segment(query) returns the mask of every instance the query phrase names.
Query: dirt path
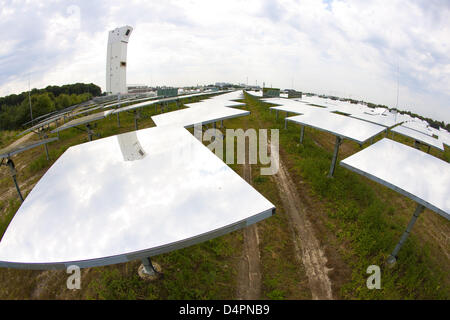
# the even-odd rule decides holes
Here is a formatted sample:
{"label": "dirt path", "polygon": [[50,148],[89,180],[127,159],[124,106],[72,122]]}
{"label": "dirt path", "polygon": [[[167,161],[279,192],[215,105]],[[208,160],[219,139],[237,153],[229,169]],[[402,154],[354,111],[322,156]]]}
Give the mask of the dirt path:
{"label": "dirt path", "polygon": [[[261,284],[262,280],[261,271],[260,260],[259,241],[257,225],[253,224],[243,230],[244,244],[243,251],[243,255],[238,268],[238,277],[237,300],[253,300],[260,299],[261,291]],[[250,185],[252,181],[251,166],[247,160],[243,167],[244,169],[244,178]]]}
{"label": "dirt path", "polygon": [[327,259],[313,230],[312,225],[306,214],[305,209],[302,205],[294,183],[290,177],[288,172],[280,158],[278,173],[273,177],[277,184],[281,199],[284,207],[292,223],[295,235],[294,241],[298,257],[305,267],[313,300],[314,299],[333,299],[331,282],[328,274],[331,269],[326,267]]}
{"label": "dirt path", "polygon": [[[21,183],[19,183],[19,187],[21,191],[21,192],[24,196],[28,191],[32,189],[37,182],[36,180],[33,184],[33,181],[37,177],[33,176]],[[16,196],[18,197],[16,189],[14,185],[10,187],[0,195],[0,201],[3,201]],[[11,179],[11,184],[13,184],[12,180]]]}
{"label": "dirt path", "polygon": [[[291,222],[291,230],[293,234],[293,239],[296,257],[304,266],[308,280],[312,298],[316,300],[333,299],[332,284],[328,273],[333,270],[326,266],[328,261],[325,252],[316,236],[313,225],[308,217],[305,206],[302,201],[295,184],[290,176],[287,168],[279,156],[279,168],[278,173],[272,176],[273,181],[276,183],[283,206]],[[269,138],[269,146],[272,144]],[[316,144],[321,145],[315,139]]]}

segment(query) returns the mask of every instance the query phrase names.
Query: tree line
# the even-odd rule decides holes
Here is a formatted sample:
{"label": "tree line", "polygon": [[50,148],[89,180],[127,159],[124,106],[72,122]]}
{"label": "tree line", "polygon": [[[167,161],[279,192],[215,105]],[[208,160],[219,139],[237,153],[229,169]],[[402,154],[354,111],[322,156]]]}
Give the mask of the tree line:
{"label": "tree line", "polygon": [[[90,100],[92,97],[101,95],[101,88],[94,84],[77,83],[60,86],[48,86],[42,89],[31,89],[30,95],[33,119],[46,114],[56,111]],[[31,120],[28,91],[17,94],[12,94],[4,97],[0,97],[0,130],[17,130],[21,129],[23,124]]]}

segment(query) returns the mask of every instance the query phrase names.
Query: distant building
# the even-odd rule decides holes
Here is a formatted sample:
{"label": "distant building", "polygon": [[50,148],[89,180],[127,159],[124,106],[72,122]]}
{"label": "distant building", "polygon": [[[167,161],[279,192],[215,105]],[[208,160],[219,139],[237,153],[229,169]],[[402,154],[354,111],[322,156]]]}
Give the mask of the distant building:
{"label": "distant building", "polygon": [[151,91],[151,87],[150,89],[147,85],[128,85],[127,88],[129,94],[139,94],[146,93]]}
{"label": "distant building", "polygon": [[170,97],[177,96],[178,94],[178,88],[158,88],[157,91],[157,96],[160,97]]}
{"label": "distant building", "polygon": [[263,88],[263,97],[280,97],[280,89],[278,88]]}
{"label": "distant building", "polygon": [[221,82],[217,82],[216,81],[215,86],[220,88],[227,87],[231,87],[232,85],[231,83]]}
{"label": "distant building", "polygon": [[302,98],[302,92],[297,91],[292,89],[287,89],[286,91],[288,95],[288,98]]}

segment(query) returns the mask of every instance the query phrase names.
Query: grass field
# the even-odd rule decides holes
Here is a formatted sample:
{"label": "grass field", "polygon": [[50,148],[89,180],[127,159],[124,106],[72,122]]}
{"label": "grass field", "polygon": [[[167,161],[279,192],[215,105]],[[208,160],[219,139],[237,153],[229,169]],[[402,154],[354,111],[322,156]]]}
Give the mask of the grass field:
{"label": "grass field", "polygon": [[[450,226],[447,220],[428,210],[421,215],[399,256],[399,261],[394,268],[388,268],[385,262],[407,224],[415,207],[412,201],[385,187],[338,166],[333,179],[326,178],[334,145],[334,136],[312,129],[306,129],[303,145],[299,143],[300,128],[290,123],[286,131],[282,117],[277,121],[268,104],[246,94],[244,100],[251,115],[225,121],[226,128],[280,129],[280,155],[288,170],[303,201],[308,204],[308,215],[327,255],[334,297],[344,299],[450,299],[449,257],[450,245],[448,237]],[[154,282],[144,282],[136,275],[140,261],[82,270],[82,289],[73,291],[68,290],[65,285],[67,277],[66,271],[31,271],[0,269],[0,299],[232,299],[236,297],[238,262],[242,259],[243,231],[237,231],[222,237],[180,250],[153,257],[163,267],[164,279]],[[260,176],[260,164],[252,165],[252,185],[277,207],[277,215],[258,223],[260,259],[262,274],[261,299],[311,299],[311,294],[305,269],[296,257],[296,247],[292,240],[292,229],[277,186],[272,176]],[[25,196],[56,159],[71,145],[87,142],[87,134],[75,129],[60,132],[60,140],[49,145],[51,161],[47,161],[42,148],[35,148],[13,157],[19,172],[18,179]],[[0,170],[0,234],[1,236],[20,205],[11,180],[5,167]],[[118,129],[115,116],[98,121],[96,130],[103,137],[134,130],[134,115],[123,113],[121,117],[121,127]],[[369,265],[379,265],[382,271],[381,290],[369,290],[366,286],[366,270]],[[139,129],[155,126],[149,116],[155,114],[154,107],[144,108],[143,116],[139,121]],[[357,152],[361,147],[346,140],[340,150],[339,160]],[[450,161],[450,151],[447,147],[444,154],[432,149],[431,154]],[[13,133],[2,133],[1,147],[12,141]],[[413,141],[396,135],[395,139],[411,146]],[[242,176],[242,165],[234,164],[230,167]],[[171,104],[168,109],[175,110],[175,104]]]}

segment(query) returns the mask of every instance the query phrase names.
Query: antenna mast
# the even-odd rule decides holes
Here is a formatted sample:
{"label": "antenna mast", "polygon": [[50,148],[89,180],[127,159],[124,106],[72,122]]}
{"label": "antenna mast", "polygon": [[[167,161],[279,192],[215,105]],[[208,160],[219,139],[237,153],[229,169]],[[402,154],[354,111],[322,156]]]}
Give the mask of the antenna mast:
{"label": "antenna mast", "polygon": [[32,108],[31,104],[30,91],[30,75],[28,80],[29,88],[28,95],[29,105],[30,111],[31,121],[32,126],[33,124],[33,119]]}
{"label": "antenna mast", "polygon": [[399,90],[399,65],[397,61],[397,96],[396,107],[398,110],[398,106]]}
{"label": "antenna mast", "polygon": [[398,58],[397,60],[397,91],[396,108],[395,121],[396,123],[397,118],[398,108],[399,92],[399,67]]}

